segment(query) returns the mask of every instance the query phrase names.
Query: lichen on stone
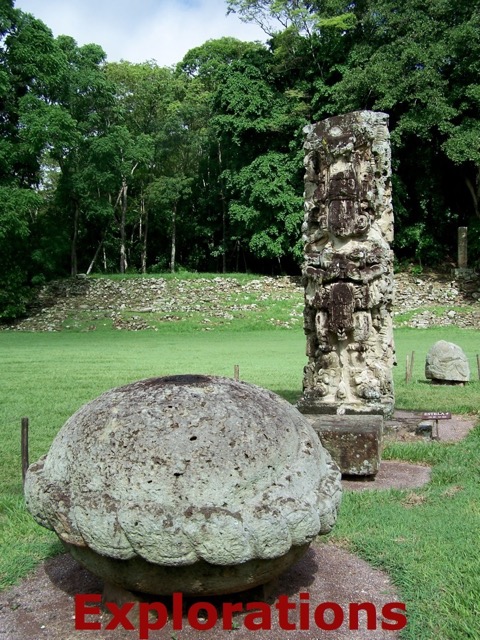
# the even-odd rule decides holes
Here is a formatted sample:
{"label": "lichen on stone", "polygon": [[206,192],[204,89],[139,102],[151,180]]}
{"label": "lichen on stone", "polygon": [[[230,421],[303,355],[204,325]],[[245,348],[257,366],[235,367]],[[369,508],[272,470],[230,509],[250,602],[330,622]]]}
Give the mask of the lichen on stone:
{"label": "lichen on stone", "polygon": [[250,384],[213,376],[178,376],[144,380],[108,391],[82,407],[68,420],[55,439],[47,455],[28,469],[25,486],[26,505],[39,524],[54,530],[61,539],[78,550],[89,549],[104,557],[127,561],[140,556],[149,563],[172,567],[187,566],[203,560],[214,565],[229,566],[257,559],[279,558],[293,547],[310,543],[318,533],[328,533],[334,525],[341,495],[339,472],[308,422],[293,406],[273,393]]}

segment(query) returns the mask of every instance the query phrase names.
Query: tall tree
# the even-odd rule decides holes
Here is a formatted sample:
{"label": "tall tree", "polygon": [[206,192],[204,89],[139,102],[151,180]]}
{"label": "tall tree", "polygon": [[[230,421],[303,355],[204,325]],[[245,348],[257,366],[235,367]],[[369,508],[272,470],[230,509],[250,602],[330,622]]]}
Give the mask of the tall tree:
{"label": "tall tree", "polygon": [[[422,3],[417,0],[407,0],[401,4],[388,0],[365,0],[355,4],[357,23],[354,40],[347,61],[340,67],[341,77],[335,87],[335,100],[338,110],[365,108],[387,111],[390,115],[397,179],[404,184],[396,191],[410,196],[409,206],[397,201],[397,209],[411,212],[399,225],[398,241],[407,245],[408,236],[412,238],[412,248],[418,252],[417,238],[422,237],[424,248],[437,246],[437,258],[444,252],[443,246],[454,236],[452,226],[459,222],[466,223],[465,209],[467,196],[471,195],[471,211],[477,213],[480,182],[480,156],[478,116],[479,99],[478,82],[480,47],[480,3],[461,1],[454,3],[438,0]],[[413,225],[417,226],[421,235],[410,233]],[[431,259],[436,256],[427,252],[424,256]],[[430,242],[425,244],[425,234],[429,234]]]}
{"label": "tall tree", "polygon": [[11,1],[0,4],[0,188],[2,192],[0,200],[0,275],[1,279],[0,318],[13,317],[24,312],[32,281],[41,278],[43,266],[39,259],[36,243],[36,232],[42,213],[42,199],[37,191],[41,182],[43,158],[46,146],[57,135],[63,135],[63,115],[52,101],[52,97],[56,91],[65,61],[55,42],[51,33],[45,25],[31,16],[13,8]]}
{"label": "tall tree", "polygon": [[[102,48],[94,44],[79,47],[73,38],[61,35],[56,42],[66,58],[66,64],[57,96],[57,103],[70,118],[73,124],[65,132],[65,139],[53,144],[50,150],[50,155],[58,164],[61,174],[57,195],[58,207],[67,214],[71,231],[70,262],[70,271],[73,276],[77,273],[79,261],[78,251],[81,237],[85,235],[87,222],[103,227],[110,208],[102,199],[102,195],[98,188],[99,178],[92,182],[91,169],[92,147],[102,136],[106,135],[112,125],[112,118],[114,103],[114,85],[106,78],[105,67],[106,55]],[[93,188],[96,183],[97,187],[96,193]]]}
{"label": "tall tree", "polygon": [[[203,172],[203,199],[201,206],[208,205],[213,225],[217,224],[209,250],[212,256],[222,256],[222,270],[226,269],[228,255],[232,264],[237,265],[240,251],[246,252],[260,260],[278,260],[281,256],[295,253],[290,237],[287,242],[284,221],[292,215],[292,211],[277,210],[273,214],[279,220],[272,223],[273,191],[279,190],[278,202],[296,202],[295,221],[300,236],[301,203],[299,199],[292,196],[296,189],[301,193],[301,162],[290,144],[305,121],[304,98],[302,91],[291,91],[276,58],[266,47],[257,43],[242,43],[228,38],[210,42],[188,53],[180,67],[183,72],[206,92],[209,116],[208,127],[208,144],[199,169]],[[287,166],[293,167],[292,180],[281,184]],[[263,197],[252,196],[256,181],[263,186]],[[268,169],[273,169],[270,178],[273,186],[267,187]]]}
{"label": "tall tree", "polygon": [[177,72],[187,78],[186,102],[191,105],[190,110],[195,113],[194,118],[197,134],[199,157],[198,172],[195,182],[196,206],[202,221],[203,236],[208,242],[207,255],[214,259],[221,258],[221,271],[227,271],[227,255],[238,248],[239,238],[230,222],[229,211],[230,195],[228,191],[226,176],[235,164],[238,153],[237,145],[232,147],[229,134],[225,135],[217,118],[222,112],[218,99],[223,84],[240,61],[252,60],[261,61],[270,55],[264,46],[257,43],[243,42],[233,38],[221,38],[207,42],[200,46],[189,51],[177,68]]}
{"label": "tall tree", "polygon": [[238,250],[240,243],[257,259],[273,259],[279,265],[282,257],[298,259],[297,240],[300,236],[302,213],[301,192],[301,171],[302,163],[297,151],[301,145],[299,133],[305,121],[303,110],[298,108],[297,96],[277,84],[277,76],[272,53],[252,60],[239,60],[230,66],[215,94],[216,114],[211,122],[229,160],[222,173],[227,185],[229,219]]}
{"label": "tall tree", "polygon": [[[149,234],[149,230],[152,220],[150,214],[151,198],[146,197],[150,187],[165,170],[164,145],[164,127],[170,116],[171,107],[178,102],[178,84],[171,69],[157,66],[153,61],[137,65],[123,61],[109,64],[107,68],[108,77],[116,84],[116,120],[127,128],[130,136],[134,161],[131,167],[129,178],[131,200],[136,216],[133,226],[136,232],[131,234],[132,244],[136,244],[133,238],[136,234],[140,249],[140,270],[146,273]],[[126,176],[123,176],[121,191],[126,194]],[[123,220],[125,224],[126,209],[123,209]],[[126,201],[122,199],[123,205],[126,206]]]}

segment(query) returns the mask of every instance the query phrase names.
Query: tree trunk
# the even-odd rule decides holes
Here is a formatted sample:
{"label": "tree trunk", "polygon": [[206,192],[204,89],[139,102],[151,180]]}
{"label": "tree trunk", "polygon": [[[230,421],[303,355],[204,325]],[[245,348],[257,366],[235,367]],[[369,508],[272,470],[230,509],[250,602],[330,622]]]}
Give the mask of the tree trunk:
{"label": "tree trunk", "polygon": [[465,178],[465,182],[468,189],[472,198],[472,201],[475,213],[477,217],[480,217],[480,209],[479,205],[480,199],[480,167],[478,167],[476,176],[475,185],[472,184],[471,180],[467,177]]}
{"label": "tree trunk", "polygon": [[71,249],[71,275],[76,276],[78,272],[77,257],[77,251],[78,231],[80,214],[80,210],[78,202],[75,202],[74,209],[73,232],[72,236]]}
{"label": "tree trunk", "polygon": [[99,244],[97,248],[90,264],[87,270],[86,275],[90,275],[98,256],[101,248],[103,244],[103,239],[102,239]]}
{"label": "tree trunk", "polygon": [[148,209],[145,208],[145,198],[142,192],[141,201],[141,210],[140,219],[143,220],[143,232],[141,258],[141,265],[142,273],[147,273],[147,266],[146,268],[147,261],[147,247],[148,225]]}
{"label": "tree trunk", "polygon": [[120,273],[123,274],[125,273],[127,268],[126,249],[126,236],[125,231],[126,223],[127,201],[127,189],[128,189],[125,177],[122,179],[121,200],[121,211],[120,234]]}
{"label": "tree trunk", "polygon": [[239,265],[240,247],[240,242],[237,238],[235,247],[236,249],[236,265],[235,269],[238,274],[239,270]]}
{"label": "tree trunk", "polygon": [[172,222],[171,245],[171,251],[170,270],[173,274],[175,272],[175,268],[176,246],[176,222],[177,206],[176,202],[173,207],[172,214]]}
{"label": "tree trunk", "polygon": [[[225,195],[223,187],[223,180],[221,186],[220,193],[222,204],[222,273],[226,274],[226,208]],[[222,156],[220,143],[218,143],[218,159],[219,163],[220,173],[222,172]]]}
{"label": "tree trunk", "polygon": [[222,216],[222,273],[225,274],[226,272],[226,222],[225,201],[222,195],[222,209],[223,207]]}

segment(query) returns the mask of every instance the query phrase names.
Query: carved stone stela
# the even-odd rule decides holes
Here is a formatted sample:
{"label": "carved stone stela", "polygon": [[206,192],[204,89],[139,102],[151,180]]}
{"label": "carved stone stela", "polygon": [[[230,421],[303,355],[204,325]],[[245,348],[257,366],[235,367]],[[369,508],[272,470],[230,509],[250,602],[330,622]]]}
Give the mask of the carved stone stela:
{"label": "carved stone stela", "polygon": [[297,407],[304,413],[352,414],[359,413],[389,415],[393,412],[394,402],[392,367],[395,363],[392,324],[393,282],[393,253],[390,247],[393,237],[393,213],[391,201],[391,179],[390,150],[387,113],[360,111],[330,118],[306,128],[305,156],[305,217],[302,229],[305,246],[305,260],[303,269],[305,292],[304,327],[306,335],[308,363],[304,370],[303,395]]}

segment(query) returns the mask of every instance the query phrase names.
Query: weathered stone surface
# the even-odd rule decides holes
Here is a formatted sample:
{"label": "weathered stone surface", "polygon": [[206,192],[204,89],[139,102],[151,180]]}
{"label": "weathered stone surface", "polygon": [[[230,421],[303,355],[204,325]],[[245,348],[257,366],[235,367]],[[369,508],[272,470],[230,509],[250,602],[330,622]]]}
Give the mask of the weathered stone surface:
{"label": "weathered stone surface", "polygon": [[267,559],[257,558],[233,565],[215,565],[201,559],[190,565],[170,566],[151,563],[138,556],[127,560],[119,561],[95,552],[91,549],[63,543],[76,560],[91,572],[112,584],[118,585],[125,589],[136,592],[163,595],[169,595],[175,592],[181,592],[187,595],[218,595],[242,591],[268,582],[277,577],[303,556],[309,547],[309,543],[298,546],[293,546],[281,556]]}
{"label": "weathered stone surface", "polygon": [[463,351],[459,346],[453,343],[441,340],[433,345],[426,356],[425,373],[426,378],[433,381],[448,382],[468,382],[470,378],[470,372],[468,360]]}
{"label": "weathered stone surface", "polygon": [[298,406],[303,413],[367,413],[391,415],[394,404],[392,369],[394,358],[392,322],[393,286],[393,254],[390,247],[393,236],[393,216],[391,198],[390,148],[386,114],[362,111],[331,118],[306,128],[305,218],[303,227],[305,247],[304,279],[305,289],[304,327],[307,339],[307,354],[309,361],[304,371],[304,392]]}
{"label": "weathered stone surface", "polygon": [[319,437],[323,445],[329,452],[344,475],[371,476],[376,475],[380,467],[382,449],[383,427],[383,417],[378,415],[345,415],[341,416],[333,415],[331,416],[323,416],[312,421],[312,425]]}
{"label": "weathered stone surface", "polygon": [[209,376],[177,376],[145,380],[108,391],[83,407],[63,426],[47,455],[28,469],[25,487],[26,506],[39,523],[54,530],[76,558],[95,573],[127,589],[166,594],[178,590],[188,593],[224,593],[244,589],[270,579],[300,555],[317,534],[329,532],[334,524],[341,495],[340,474],[329,454],[324,450],[307,420],[291,405],[274,394],[250,384]]}

